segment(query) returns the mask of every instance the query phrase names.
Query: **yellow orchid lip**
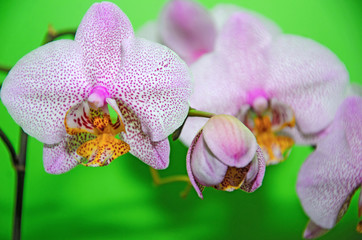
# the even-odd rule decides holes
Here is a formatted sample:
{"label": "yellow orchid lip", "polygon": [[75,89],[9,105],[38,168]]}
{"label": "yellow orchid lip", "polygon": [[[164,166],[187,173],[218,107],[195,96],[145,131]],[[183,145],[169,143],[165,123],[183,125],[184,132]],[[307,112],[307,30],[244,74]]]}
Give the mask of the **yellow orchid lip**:
{"label": "yellow orchid lip", "polygon": [[294,139],[282,133],[285,127],[292,128],[296,126],[294,113],[291,108],[281,103],[271,100],[269,100],[267,107],[264,107],[262,111],[252,108],[248,110],[245,116],[244,121],[255,136],[258,144],[263,151],[268,165],[280,163],[285,160],[288,156],[291,148],[294,144]]}
{"label": "yellow orchid lip", "polygon": [[270,120],[269,116],[260,116],[255,118],[254,122],[256,127],[253,129],[253,133],[255,134],[257,142],[259,145],[268,156],[267,165],[274,164],[284,161],[287,158],[289,151],[294,144],[294,140],[288,136],[278,135],[279,131],[286,127],[294,127],[295,123],[294,117],[291,122],[285,123],[277,130],[272,130],[272,124]]}
{"label": "yellow orchid lip", "polygon": [[95,136],[96,138],[84,142],[77,148],[76,153],[83,158],[80,163],[85,166],[103,166],[107,165],[116,158],[130,151],[130,146],[122,140],[116,138],[116,136],[122,132],[125,132],[125,128],[120,116],[118,116],[116,122],[112,123],[110,116],[108,112],[107,105],[95,109],[93,106],[86,101],[85,101],[79,105],[69,109],[64,119],[64,123],[66,131],[69,135],[90,134]]}

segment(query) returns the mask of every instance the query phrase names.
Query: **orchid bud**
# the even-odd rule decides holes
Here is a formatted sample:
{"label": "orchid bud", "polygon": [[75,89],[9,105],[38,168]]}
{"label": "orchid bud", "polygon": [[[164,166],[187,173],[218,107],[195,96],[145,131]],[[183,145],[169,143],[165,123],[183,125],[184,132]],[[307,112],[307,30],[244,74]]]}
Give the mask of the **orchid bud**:
{"label": "orchid bud", "polygon": [[256,141],[255,137],[247,127],[240,121],[236,118],[230,115],[217,115],[210,118],[204,126],[198,133],[192,142],[187,155],[187,170],[191,182],[200,197],[203,198],[202,193],[205,186],[213,187],[219,190],[232,191],[239,188],[248,192],[253,192],[261,185],[265,170],[265,161],[261,150]]}

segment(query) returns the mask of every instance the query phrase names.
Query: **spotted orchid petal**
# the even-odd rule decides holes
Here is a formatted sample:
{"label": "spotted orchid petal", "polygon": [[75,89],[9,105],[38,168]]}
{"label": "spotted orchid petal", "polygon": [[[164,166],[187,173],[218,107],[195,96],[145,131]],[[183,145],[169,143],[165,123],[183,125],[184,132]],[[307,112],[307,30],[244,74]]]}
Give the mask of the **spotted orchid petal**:
{"label": "spotted orchid petal", "polygon": [[122,44],[122,66],[118,76],[113,82],[112,88],[109,88],[111,98],[124,102],[127,108],[132,109],[140,121],[142,127],[142,131],[149,136],[154,143],[163,140],[182,124],[187,115],[189,107],[188,100],[191,93],[190,73],[185,63],[174,53],[164,46],[141,39],[133,38],[135,39],[125,40]]}
{"label": "spotted orchid petal", "polygon": [[204,54],[213,50],[216,34],[216,30],[212,19],[207,10],[202,6],[194,1],[182,0],[173,0],[167,3],[161,13],[159,21],[160,29],[160,34],[164,44],[165,44],[179,54],[181,58],[185,60],[188,64],[192,63]]}
{"label": "spotted orchid petal", "polygon": [[[204,190],[205,186],[200,184],[194,176],[193,171],[191,165],[191,159],[195,149],[196,145],[199,140],[202,133],[202,131],[199,131],[197,135],[196,135],[191,143],[187,153],[186,162],[186,167],[190,182],[194,188],[200,198],[203,199],[203,196],[202,191]],[[212,169],[211,167],[210,170]]]}
{"label": "spotted orchid petal", "polygon": [[83,50],[83,56],[87,77],[95,81],[100,85],[111,86],[111,82],[118,74],[121,63],[122,54],[121,45],[123,40],[133,37],[133,28],[127,16],[123,13],[119,7],[112,3],[108,2],[94,3],[83,18],[77,30],[75,41],[79,43]]}
{"label": "spotted orchid petal", "polygon": [[307,134],[317,132],[327,127],[331,122],[336,112],[338,107],[343,101],[349,77],[345,67],[341,61],[328,49],[312,40],[297,36],[289,35],[282,35],[275,39],[267,54],[269,62],[270,77],[265,83],[265,89],[271,96],[288,105],[294,110],[297,123],[303,133]]}
{"label": "spotted orchid petal", "polygon": [[47,144],[53,144],[58,143],[64,138],[66,133],[63,122],[66,113],[70,107],[83,101],[90,91],[91,83],[86,77],[83,67],[83,53],[80,45],[76,42],[69,40],[60,40],[45,45],[31,52],[18,61],[9,73],[3,84],[1,92],[1,99],[4,104],[13,118],[24,130],[28,134]]}
{"label": "spotted orchid petal", "polygon": [[64,138],[59,143],[55,144],[44,144],[43,152],[43,156],[44,162],[43,160],[44,167],[46,172],[53,174],[60,174],[66,172],[70,170],[76,166],[82,161],[82,157],[75,153],[82,144],[84,142],[95,139],[95,135],[85,133],[81,133],[76,135],[68,135]]}
{"label": "spotted orchid petal", "polygon": [[253,192],[261,186],[264,178],[265,172],[266,163],[263,152],[259,146],[258,145],[256,152],[256,153],[253,159],[249,170],[246,176],[246,178],[244,182],[241,186],[240,188],[245,191],[248,192]]}
{"label": "spotted orchid petal", "polygon": [[124,123],[125,127],[125,132],[122,132],[121,135],[122,139],[130,146],[130,153],[144,162],[148,165],[156,169],[163,169],[168,167],[169,161],[170,148],[169,143],[167,138],[156,142],[152,141],[150,137],[142,131],[142,127],[140,121],[134,112],[122,102],[118,102],[118,104],[115,100],[108,98],[107,102],[115,111]]}
{"label": "spotted orchid petal", "polygon": [[306,213],[316,225],[322,228],[329,229],[333,227],[344,214],[349,202],[351,196],[357,188],[361,186],[362,182],[362,167],[361,163],[362,157],[362,126],[361,122],[362,116],[362,98],[358,97],[348,97],[340,107],[331,126],[330,132],[318,143],[316,151],[309,157],[303,165],[299,173],[297,184],[297,192]]}

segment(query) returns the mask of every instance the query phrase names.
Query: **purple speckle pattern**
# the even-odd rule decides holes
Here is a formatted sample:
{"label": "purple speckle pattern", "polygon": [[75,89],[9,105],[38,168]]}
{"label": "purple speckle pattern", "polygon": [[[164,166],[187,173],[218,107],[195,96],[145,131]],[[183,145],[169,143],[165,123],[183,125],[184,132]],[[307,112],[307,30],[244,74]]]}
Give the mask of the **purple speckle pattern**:
{"label": "purple speckle pattern", "polygon": [[122,64],[118,78],[113,81],[109,91],[111,98],[117,99],[125,103],[128,107],[132,109],[140,121],[143,132],[151,137],[151,140],[155,142],[163,140],[182,124],[187,115],[189,106],[188,101],[191,94],[191,75],[185,63],[173,52],[169,49],[161,45],[142,39],[132,38],[134,39],[125,40],[122,45]]}
{"label": "purple speckle pattern", "polygon": [[43,156],[44,162],[43,160],[44,167],[46,172],[53,174],[60,174],[68,171],[77,165],[82,161],[83,161],[82,157],[77,154],[76,151],[83,143],[96,138],[96,136],[88,133],[83,133],[75,135],[68,135],[68,133],[64,139],[59,143],[55,144],[44,144],[43,152]]}
{"label": "purple speckle pattern", "polygon": [[83,60],[82,51],[78,43],[70,40],[60,40],[45,45],[33,51],[22,58],[12,69],[3,83],[1,94],[1,99],[4,104],[15,121],[23,128],[25,132],[42,142],[48,144],[59,143],[64,137],[66,133],[63,122],[66,113],[71,106],[80,103],[87,96],[90,89],[90,83],[87,79],[84,73],[82,64]]}
{"label": "purple speckle pattern", "polygon": [[68,131],[71,131],[71,129],[76,129],[75,131],[79,132],[80,131],[87,131],[87,132],[95,134],[94,126],[91,120],[90,106],[89,105],[87,101],[84,101],[74,106],[70,109],[69,109],[65,118],[66,124],[69,129]]}
{"label": "purple speckle pattern", "polygon": [[117,76],[121,63],[121,45],[123,40],[129,38],[133,37],[133,28],[128,18],[115,4],[108,2],[94,3],[83,18],[81,23],[78,28],[75,39],[82,47],[84,56],[84,64],[88,78],[102,85],[103,81],[112,81]]}
{"label": "purple speckle pattern", "polygon": [[258,169],[257,174],[254,179],[247,180],[241,185],[240,189],[241,189],[247,192],[253,192],[261,186],[264,178],[266,165],[266,161],[265,161],[263,152],[259,146],[258,146],[255,154],[255,158],[257,158],[258,165]]}
{"label": "purple speckle pattern", "polygon": [[[78,135],[70,137],[66,134],[64,123],[65,115],[70,108],[87,100],[93,88],[98,87],[104,88],[110,93],[112,100],[118,102],[121,116],[124,121],[127,132],[123,136],[124,140],[130,145],[132,154],[156,169],[162,169],[168,166],[170,149],[167,136],[179,127],[187,115],[188,109],[188,99],[191,93],[191,75],[186,65],[175,53],[163,46],[140,39],[134,38],[132,26],[127,17],[115,4],[107,2],[95,3],[87,12],[78,29],[75,40],[61,40],[52,42],[33,51],[21,59],[10,72],[4,82],[1,93],[1,99],[16,122],[30,135],[45,143],[43,158],[46,171],[53,173],[62,173],[75,166],[79,158],[76,154],[74,147],[84,143],[85,139],[75,139]],[[81,113],[71,112],[73,119],[81,119]],[[78,126],[78,123],[68,123],[72,126]]]}
{"label": "purple speckle pattern", "polygon": [[150,137],[142,131],[141,123],[134,112],[123,103],[119,102],[118,106],[112,106],[118,113],[122,118],[123,123],[124,121],[126,132],[121,134],[121,138],[131,147],[130,153],[144,162],[150,166],[156,169],[163,169],[167,168],[169,164],[169,160],[170,148],[168,138],[156,142],[152,141]]}
{"label": "purple speckle pattern", "polygon": [[203,195],[202,193],[205,187],[198,182],[195,178],[193,174],[191,164],[193,152],[194,152],[196,144],[198,141],[201,136],[202,138],[202,130],[200,130],[193,140],[188,150],[186,160],[186,166],[188,175],[191,183],[200,198],[203,199]]}

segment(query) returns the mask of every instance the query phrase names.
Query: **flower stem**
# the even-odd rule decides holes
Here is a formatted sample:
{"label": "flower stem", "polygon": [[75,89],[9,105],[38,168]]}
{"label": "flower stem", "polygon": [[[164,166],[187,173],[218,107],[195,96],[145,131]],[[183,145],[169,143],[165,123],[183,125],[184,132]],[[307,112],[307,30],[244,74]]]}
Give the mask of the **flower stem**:
{"label": "flower stem", "polygon": [[201,111],[195,109],[190,107],[188,113],[188,114],[186,118],[180,127],[173,132],[172,137],[173,141],[177,140],[179,137],[181,133],[186,121],[188,117],[201,117],[210,118],[214,116],[215,114],[207,112]]}
{"label": "flower stem", "polygon": [[158,172],[158,171],[151,167],[150,166],[150,170],[153,181],[156,186],[170,183],[177,182],[184,182],[188,183],[186,187],[180,194],[181,197],[185,198],[190,190],[191,188],[191,184],[189,179],[188,176],[184,175],[178,175],[161,178]]}
{"label": "flower stem", "polygon": [[61,31],[59,32],[55,30],[53,26],[49,24],[48,27],[48,31],[46,36],[43,42],[43,45],[50,42],[54,41],[57,38],[61,36],[68,35],[72,35],[74,38],[76,31],[74,30],[67,30]]}
{"label": "flower stem", "polygon": [[20,240],[21,236],[21,221],[22,217],[23,195],[24,186],[25,170],[25,166],[26,158],[27,144],[28,136],[21,128],[20,147],[20,154],[19,152],[18,162],[15,166],[16,173],[17,177],[16,198],[15,212],[14,215],[13,236],[13,240]]}
{"label": "flower stem", "polygon": [[14,148],[10,141],[4,132],[0,129],[0,137],[5,144],[8,149],[9,152],[11,156],[12,163],[14,167],[18,164],[18,159]]}
{"label": "flower stem", "polygon": [[8,73],[9,72],[11,68],[9,67],[1,66],[0,64],[0,71],[3,72]]}
{"label": "flower stem", "polygon": [[203,117],[210,118],[214,116],[215,116],[215,114],[207,112],[197,110],[193,108],[190,108],[188,113],[188,117]]}
{"label": "flower stem", "polygon": [[[25,173],[25,168],[27,145],[28,136],[21,128],[20,147],[20,151],[18,156],[17,156],[14,148],[10,141],[3,131],[0,128],[0,137],[6,145],[11,156],[13,166],[16,171],[16,178],[17,182],[16,189],[16,199],[14,216],[13,235],[13,240],[20,240],[21,236],[21,224],[22,216],[23,196]],[[49,24],[47,34],[42,44],[43,45],[52,41],[61,36],[66,35],[71,35],[75,36],[76,30],[69,30],[58,32]],[[11,68],[0,65],[0,71],[3,72],[8,73]],[[0,83],[0,88],[2,87],[2,83]]]}

